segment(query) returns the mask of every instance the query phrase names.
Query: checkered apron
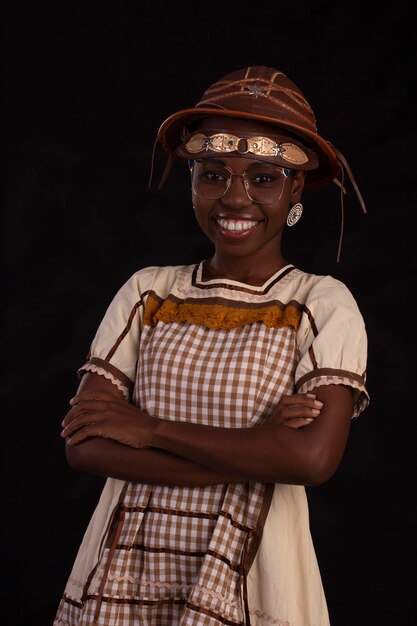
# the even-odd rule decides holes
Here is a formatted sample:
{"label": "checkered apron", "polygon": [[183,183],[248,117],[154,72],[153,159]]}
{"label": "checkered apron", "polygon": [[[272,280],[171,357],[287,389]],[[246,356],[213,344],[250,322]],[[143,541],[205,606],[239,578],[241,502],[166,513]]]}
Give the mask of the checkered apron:
{"label": "checkered apron", "polygon": [[[127,483],[99,564],[92,574],[83,605],[62,611],[60,624],[136,626],[232,626],[247,623],[242,588],[244,556],[256,528],[267,486],[257,483],[225,485],[221,484],[202,488],[169,487]],[[282,394],[292,393],[296,352],[294,331],[290,328],[269,328],[261,323],[247,324],[233,329],[211,328],[189,323],[164,323],[160,321],[154,326],[145,326],[142,332],[134,402],[144,410],[163,419],[234,428],[252,427],[267,416]],[[239,454],[239,450],[231,450],[230,454]]]}

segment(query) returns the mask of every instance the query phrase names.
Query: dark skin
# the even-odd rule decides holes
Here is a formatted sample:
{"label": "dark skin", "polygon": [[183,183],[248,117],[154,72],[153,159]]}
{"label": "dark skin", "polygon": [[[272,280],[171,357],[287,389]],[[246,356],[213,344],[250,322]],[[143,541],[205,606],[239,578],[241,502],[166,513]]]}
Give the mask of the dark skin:
{"label": "dark skin", "polygon": [[[325,385],[315,388],[314,393],[283,396],[263,423],[253,428],[222,428],[159,419],[144,412],[125,399],[120,391],[107,379],[94,373],[87,373],[83,378],[69,411],[62,422],[68,462],[76,469],[130,481],[173,486],[203,486],[221,483],[261,482],[316,485],[326,482],[336,471],[342,458],[349,434],[353,404],[351,389],[342,385]],[[259,205],[249,198],[240,177],[234,177],[226,196],[213,200],[202,199],[192,194],[198,224],[214,245],[214,255],[204,266],[203,279],[226,278],[252,285],[261,285],[287,263],[281,252],[281,241],[289,208],[301,199],[305,172],[295,172],[286,180],[281,197],[266,205]],[[238,129],[265,134],[265,125],[239,120],[219,119],[203,122],[205,130],[220,129],[237,134]],[[257,160],[228,155],[220,159],[238,175]],[[221,225],[249,221],[252,227],[239,234]]]}

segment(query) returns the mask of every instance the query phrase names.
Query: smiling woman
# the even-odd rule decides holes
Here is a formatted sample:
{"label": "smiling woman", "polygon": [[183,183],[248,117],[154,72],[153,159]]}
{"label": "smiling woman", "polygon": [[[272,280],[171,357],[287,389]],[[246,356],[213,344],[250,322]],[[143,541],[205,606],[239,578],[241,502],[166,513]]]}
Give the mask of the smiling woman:
{"label": "smiling woman", "polygon": [[108,477],[103,493],[85,534],[55,618],[55,626],[69,625],[228,626],[329,626],[330,620],[310,532],[305,485],[321,485],[335,473],[344,455],[351,421],[370,403],[366,385],[367,337],[363,318],[348,287],[332,277],[304,273],[282,255],[282,233],[301,219],[303,188],[330,183],[341,174],[343,158],[317,131],[313,112],[301,91],[280,70],[256,66],[234,72],[211,85],[196,106],[172,114],[161,126],[157,138],[169,156],[162,184],[175,158],[190,168],[192,201],[199,226],[215,247],[213,256],[193,265],[147,267],[133,274],[115,295],[94,337],[86,362],[80,368],[81,384],[62,423],[68,461],[72,467]]}

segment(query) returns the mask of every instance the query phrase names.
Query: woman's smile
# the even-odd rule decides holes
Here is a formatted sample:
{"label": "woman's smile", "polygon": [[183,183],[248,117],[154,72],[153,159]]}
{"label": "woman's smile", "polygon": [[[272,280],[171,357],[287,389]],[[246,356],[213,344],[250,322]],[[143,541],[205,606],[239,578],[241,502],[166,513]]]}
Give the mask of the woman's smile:
{"label": "woman's smile", "polygon": [[260,221],[242,217],[232,217],[234,218],[220,216],[213,219],[217,229],[223,236],[234,239],[245,238],[249,236],[258,228]]}

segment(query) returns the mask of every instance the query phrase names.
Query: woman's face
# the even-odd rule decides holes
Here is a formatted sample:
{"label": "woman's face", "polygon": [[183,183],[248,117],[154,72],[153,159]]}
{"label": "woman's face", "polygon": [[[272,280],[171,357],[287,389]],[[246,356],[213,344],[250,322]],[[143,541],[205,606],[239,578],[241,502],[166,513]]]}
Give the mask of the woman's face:
{"label": "woman's face", "polygon": [[[267,258],[277,260],[281,255],[281,239],[290,207],[300,199],[304,182],[304,172],[296,171],[291,172],[288,177],[280,173],[278,166],[258,160],[239,156],[217,156],[210,153],[195,165],[191,174],[193,186],[192,199],[197,221],[205,234],[214,244],[217,254],[251,258],[253,262],[261,262]],[[239,130],[268,136],[268,129],[267,125],[244,121],[224,118],[220,119],[205,120],[200,129],[210,134],[210,126],[217,132],[226,132],[239,136]],[[229,173],[230,184],[223,196],[216,198],[201,197],[199,193],[201,187],[207,186],[208,192],[203,195],[212,195],[210,185],[217,186],[217,181],[223,178],[222,172]]]}

